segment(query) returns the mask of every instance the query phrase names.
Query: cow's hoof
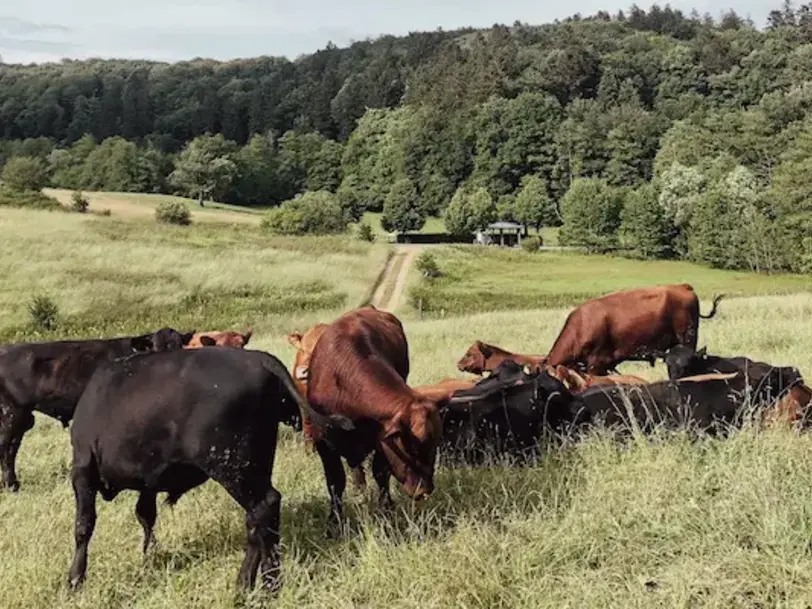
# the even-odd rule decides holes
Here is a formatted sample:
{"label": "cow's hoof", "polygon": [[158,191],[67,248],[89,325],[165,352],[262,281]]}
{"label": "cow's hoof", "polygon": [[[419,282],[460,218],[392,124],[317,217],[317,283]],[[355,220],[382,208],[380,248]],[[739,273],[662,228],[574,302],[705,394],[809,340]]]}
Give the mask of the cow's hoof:
{"label": "cow's hoof", "polygon": [[84,577],[80,576],[68,576],[68,586],[71,591],[78,591],[82,586],[84,581]]}

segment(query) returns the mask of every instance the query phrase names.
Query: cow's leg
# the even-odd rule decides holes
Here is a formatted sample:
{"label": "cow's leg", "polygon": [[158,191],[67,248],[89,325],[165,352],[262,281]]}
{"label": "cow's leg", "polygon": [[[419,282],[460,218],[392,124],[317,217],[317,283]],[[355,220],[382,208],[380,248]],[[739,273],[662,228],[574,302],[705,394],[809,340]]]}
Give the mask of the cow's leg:
{"label": "cow's leg", "polygon": [[143,552],[145,555],[150,545],[154,540],[153,530],[157,516],[156,497],[156,492],[149,490],[145,490],[140,493],[135,510],[137,518],[142,527],[144,532]]}
{"label": "cow's leg", "polygon": [[393,501],[390,494],[389,481],[390,483],[390,468],[385,456],[381,450],[376,449],[373,456],[372,467],[373,476],[379,488],[379,507],[387,509],[393,505]]}
{"label": "cow's leg", "polygon": [[277,591],[280,585],[279,577],[281,572],[280,559],[280,534],[281,494],[270,484],[271,475],[267,468],[261,468],[257,466],[247,471],[242,471],[235,477],[225,475],[220,471],[213,471],[211,477],[221,484],[232,497],[246,512],[246,544],[244,557],[237,580],[237,585],[246,591],[254,587],[258,570],[264,587]]}
{"label": "cow's leg", "polygon": [[252,508],[246,511],[247,548],[238,579],[239,584],[248,589],[253,588],[258,568],[263,586],[274,592],[279,589],[281,572],[280,555],[281,494],[270,484],[268,489],[263,499]]}
{"label": "cow's leg", "polygon": [[339,453],[323,441],[318,441],[316,445],[317,451],[322,461],[327,486],[331,504],[331,509],[328,521],[328,536],[333,536],[340,531],[343,515],[342,499],[346,484],[346,477]]}
{"label": "cow's leg", "polygon": [[85,578],[88,547],[94,530],[96,519],[96,509],[95,504],[98,485],[98,475],[95,462],[91,459],[88,463],[78,466],[74,465],[72,472],[72,482],[75,496],[76,506],[75,535],[75,554],[69,573],[69,586],[74,589],[81,585]]}
{"label": "cow's leg", "polygon": [[2,485],[14,492],[19,491],[19,482],[16,475],[16,457],[24,434],[34,426],[34,414],[6,403],[0,396],[0,467],[2,471]]}

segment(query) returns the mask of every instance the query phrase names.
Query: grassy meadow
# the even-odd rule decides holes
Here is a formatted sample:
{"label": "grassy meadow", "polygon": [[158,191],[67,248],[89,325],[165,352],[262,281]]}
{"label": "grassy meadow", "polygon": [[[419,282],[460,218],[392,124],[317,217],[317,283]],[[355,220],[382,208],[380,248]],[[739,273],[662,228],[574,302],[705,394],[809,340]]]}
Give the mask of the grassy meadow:
{"label": "grassy meadow", "polygon": [[[324,538],[328,502],[320,461],[291,430],[283,427],[273,481],[282,494],[283,589],[277,599],[255,596],[255,605],[288,608],[378,608],[701,607],[706,608],[805,607],[812,605],[812,438],[788,428],[745,429],[726,440],[693,440],[680,432],[615,444],[602,431],[553,449],[534,467],[439,468],[435,494],[423,504],[411,505],[393,482],[396,509],[388,518],[376,514],[374,481],[364,497],[348,484],[347,511],[353,531],[348,539],[334,541]],[[267,350],[293,363],[285,333],[334,316],[365,298],[386,257],[385,248],[346,239],[270,239],[252,227],[206,224],[170,229],[146,220],[0,210],[4,244],[0,261],[1,340],[31,336],[26,307],[31,294],[46,292],[60,305],[63,335],[101,335],[167,325],[203,329],[256,328],[250,347]],[[136,494],[124,492],[111,503],[97,499],[98,521],[90,548],[87,584],[80,593],[71,596],[64,583],[73,550],[74,499],[69,479],[69,433],[54,421],[37,414],[37,425],[24,439],[18,460],[20,494],[0,493],[0,605],[3,609],[128,607],[142,609],[231,608],[244,540],[243,513],[221,488],[211,481],[186,495],[174,509],[159,505],[156,548],[142,558],[141,531],[134,514]],[[812,295],[808,278],[754,276],[714,271],[684,264],[649,263],[557,253],[525,254],[437,247],[439,266],[460,280],[441,279],[435,289],[448,296],[446,319],[418,319],[406,304],[402,310],[411,353],[413,385],[456,374],[455,363],[475,338],[518,351],[542,352],[555,337],[573,301],[585,295],[649,283],[692,281],[701,295],[703,313],[712,292],[727,290],[738,297],[723,301],[716,319],[700,321],[700,344],[719,354],[745,354],[777,364],[793,364],[812,379]],[[663,365],[623,364],[620,370],[662,378]],[[475,304],[491,291],[502,296],[485,308]],[[526,306],[506,311],[515,294]]]}
{"label": "grassy meadow", "polygon": [[516,249],[462,245],[431,249],[443,276],[430,281],[424,281],[417,272],[412,273],[409,283],[411,311],[405,309],[404,314],[412,314],[422,298],[424,314],[430,316],[455,316],[502,310],[527,310],[541,308],[573,307],[586,300],[612,291],[659,284],[688,282],[692,284],[700,298],[700,313],[708,314],[713,294],[726,293],[726,298],[758,295],[789,294],[812,289],[812,281],[808,275],[770,275],[747,272],[718,270],[683,261],[641,261],[615,256],[601,256],[554,250],[529,253]]}
{"label": "grassy meadow", "polygon": [[[138,218],[153,217],[155,209],[159,203],[166,201],[181,202],[190,209],[195,220],[199,222],[229,222],[259,225],[263,209],[240,206],[217,202],[205,201],[202,209],[196,200],[183,197],[159,194],[116,192],[85,192],[89,202],[89,211],[98,213],[108,209],[112,215]],[[46,188],[43,193],[54,198],[63,205],[69,206],[73,190]]]}
{"label": "grassy meadow", "polygon": [[291,325],[307,324],[318,313],[337,312],[364,302],[386,258],[386,246],[365,244],[348,236],[315,239],[270,237],[257,227],[211,223],[187,227],[163,226],[151,221],[137,221],[111,217],[8,209],[0,211],[0,230],[4,236],[3,255],[0,261],[0,308],[3,312],[0,340],[9,341],[31,336],[27,306],[33,295],[46,295],[58,305],[61,318],[58,336],[91,336],[144,331],[158,324],[201,330],[220,327],[243,328],[250,325],[259,333],[279,332]]}

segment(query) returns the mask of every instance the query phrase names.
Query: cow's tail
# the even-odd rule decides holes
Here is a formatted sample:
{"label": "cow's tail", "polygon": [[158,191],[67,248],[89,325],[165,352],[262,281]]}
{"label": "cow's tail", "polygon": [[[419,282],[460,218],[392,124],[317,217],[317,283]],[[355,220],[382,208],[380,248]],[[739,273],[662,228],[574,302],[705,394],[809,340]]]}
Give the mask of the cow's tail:
{"label": "cow's tail", "polygon": [[292,397],[298,404],[302,417],[306,417],[318,427],[323,429],[329,427],[336,427],[343,430],[348,431],[355,429],[353,422],[346,416],[335,414],[325,415],[312,409],[306,399],[302,397],[295,385],[294,381],[286,367],[276,358],[267,354],[271,357],[265,358],[264,367],[273,374],[279,378]]}
{"label": "cow's tail", "polygon": [[719,302],[726,294],[721,294],[714,297],[712,304],[712,309],[710,313],[706,315],[699,313],[699,317],[705,319],[709,319],[714,317],[717,311],[717,306]]}

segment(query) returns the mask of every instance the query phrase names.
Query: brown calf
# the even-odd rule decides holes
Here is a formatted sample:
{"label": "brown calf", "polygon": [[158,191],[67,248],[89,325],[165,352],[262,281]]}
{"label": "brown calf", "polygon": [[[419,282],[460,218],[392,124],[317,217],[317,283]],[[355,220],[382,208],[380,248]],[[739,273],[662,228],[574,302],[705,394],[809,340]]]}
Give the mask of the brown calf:
{"label": "brown calf", "polygon": [[631,375],[610,375],[604,376],[585,374],[581,374],[563,366],[545,366],[546,372],[559,380],[573,393],[580,393],[593,386],[630,385],[643,385],[649,383],[644,379]]}
{"label": "brown calf", "polygon": [[535,366],[541,364],[544,360],[544,356],[525,355],[512,353],[493,345],[487,344],[477,340],[469,348],[457,364],[459,371],[480,375],[487,371],[494,371],[504,360],[511,360],[522,366],[526,365]]}
{"label": "brown calf", "polygon": [[231,331],[212,331],[195,333],[184,349],[194,349],[212,346],[227,346],[240,348],[244,348],[249,341],[252,335],[252,331],[249,327],[245,334]]}

